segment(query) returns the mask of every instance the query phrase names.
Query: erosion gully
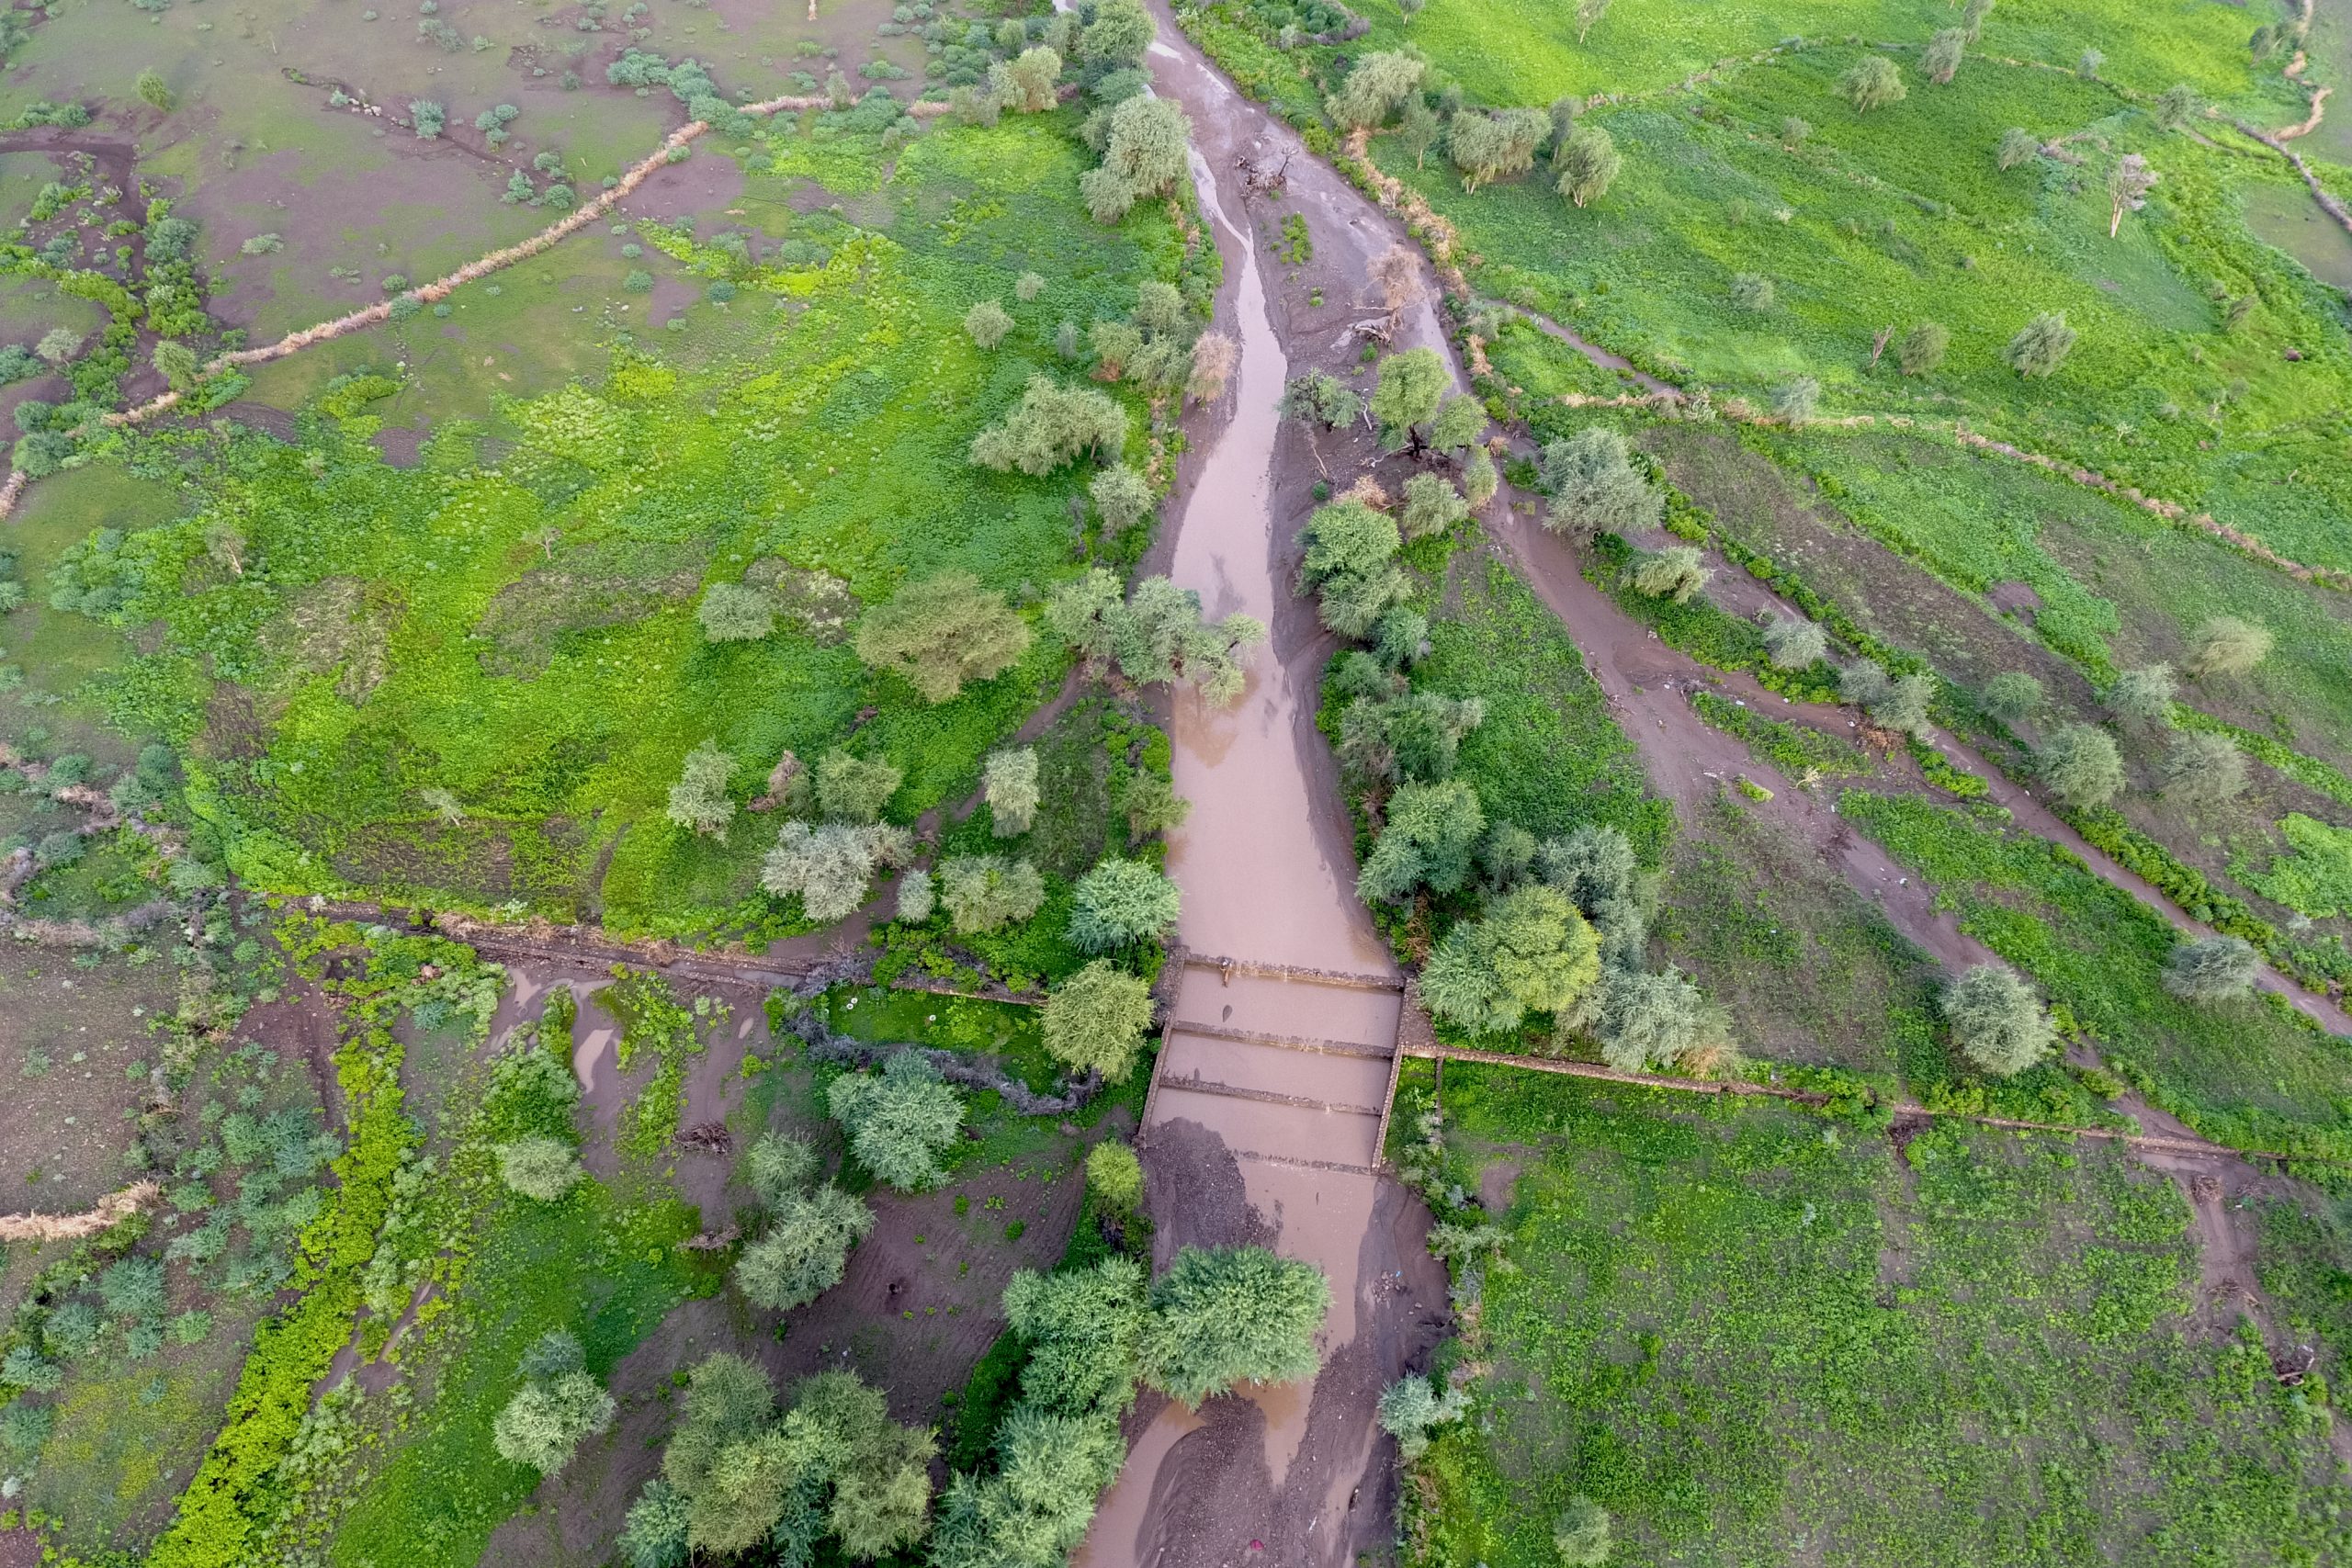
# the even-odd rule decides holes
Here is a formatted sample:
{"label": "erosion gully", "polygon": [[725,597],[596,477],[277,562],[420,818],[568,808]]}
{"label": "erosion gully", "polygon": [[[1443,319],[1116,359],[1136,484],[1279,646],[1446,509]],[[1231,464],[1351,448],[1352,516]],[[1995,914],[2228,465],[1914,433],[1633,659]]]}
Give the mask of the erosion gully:
{"label": "erosion gully", "polygon": [[[1193,812],[1171,841],[1168,867],[1185,895],[1170,1024],[1141,1135],[1159,1248],[1257,1240],[1323,1266],[1334,1285],[1321,1372],[1311,1382],[1210,1401],[1197,1412],[1148,1400],[1130,1421],[1131,1456],[1077,1559],[1086,1568],[1236,1563],[1340,1564],[1389,1540],[1393,1470],[1371,1416],[1379,1388],[1422,1355],[1442,1327],[1444,1279],[1422,1249],[1427,1213],[1379,1172],[1374,1137],[1404,1004],[1394,965],[1354,896],[1351,833],[1329,752],[1313,725],[1320,670],[1331,645],[1291,588],[1295,536],[1321,468],[1306,438],[1274,417],[1282,385],[1295,369],[1344,367],[1351,341],[1343,324],[1377,254],[1403,238],[1397,224],[1211,66],[1155,0],[1159,36],[1149,51],[1157,90],[1184,107],[1195,126],[1193,168],[1204,213],[1228,261],[1216,314],[1241,344],[1240,367],[1227,404],[1203,413],[1178,473],[1170,572],[1215,615],[1248,612],[1272,630],[1239,702],[1220,711],[1182,697],[1173,712],[1175,784]],[[1753,763],[1742,743],[1702,722],[1686,695],[1698,685],[1744,687],[1666,646],[1583,577],[1574,552],[1507,493],[1486,518],[1487,529],[1576,638],[1656,784],[1690,815]],[[1994,960],[1923,887],[1808,790],[1787,789],[1756,808],[1802,837],[1919,946],[1953,967]],[[1281,271],[1252,204],[1249,168],[1283,173],[1283,209],[1304,215],[1335,309],[1318,317],[1268,281]],[[2107,878],[2183,928],[2196,929],[2143,883],[2091,848],[2029,795],[1948,739],[1944,749],[1984,775],[2024,828],[2066,844]],[[2190,1193],[2200,1234],[2233,1235],[2216,1168],[2250,1176],[2243,1162],[2217,1148],[2165,1161]],[[1430,345],[1467,384],[1426,295],[1396,323],[1394,347]],[[2212,1291],[2250,1296],[2241,1248],[2209,1246]],[[2330,1029],[2348,1029],[2343,1010],[2271,977],[2271,983]],[[2190,1135],[2169,1116],[2132,1104],[2148,1133]],[[1783,705],[1757,687],[1734,691],[1757,705]],[[1599,364],[1614,358],[1561,332]]]}

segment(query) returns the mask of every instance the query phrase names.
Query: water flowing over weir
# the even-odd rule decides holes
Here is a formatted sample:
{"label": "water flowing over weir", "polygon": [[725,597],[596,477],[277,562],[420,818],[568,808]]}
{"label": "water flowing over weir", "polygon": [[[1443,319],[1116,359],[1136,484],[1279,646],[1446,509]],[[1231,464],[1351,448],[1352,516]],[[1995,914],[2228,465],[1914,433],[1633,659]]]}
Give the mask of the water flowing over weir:
{"label": "water flowing over weir", "polygon": [[1425,1213],[1374,1168],[1403,1000],[1396,967],[1355,895],[1351,835],[1325,743],[1313,724],[1328,637],[1291,592],[1293,517],[1278,500],[1277,458],[1284,439],[1275,409],[1291,368],[1236,163],[1242,155],[1294,152],[1290,193],[1315,222],[1358,230],[1329,243],[1362,263],[1392,242],[1385,223],[1354,211],[1361,199],[1216,74],[1164,16],[1151,55],[1159,91],[1184,105],[1196,128],[1192,163],[1203,210],[1227,263],[1216,316],[1241,344],[1230,415],[1185,458],[1170,573],[1216,616],[1246,612],[1272,627],[1271,643],[1253,653],[1243,696],[1221,711],[1182,693],[1173,711],[1173,784],[1193,808],[1171,840],[1167,867],[1184,893],[1172,1016],[1140,1134],[1162,1267],[1178,1246],[1259,1243],[1321,1266],[1333,1288],[1317,1378],[1210,1401],[1196,1414],[1148,1394],[1123,1475],[1107,1495],[1078,1561],[1088,1568],[1252,1562],[1340,1565],[1388,1538],[1391,1498],[1373,1404],[1431,1326],[1419,1302],[1442,1299],[1442,1275],[1424,1250]]}

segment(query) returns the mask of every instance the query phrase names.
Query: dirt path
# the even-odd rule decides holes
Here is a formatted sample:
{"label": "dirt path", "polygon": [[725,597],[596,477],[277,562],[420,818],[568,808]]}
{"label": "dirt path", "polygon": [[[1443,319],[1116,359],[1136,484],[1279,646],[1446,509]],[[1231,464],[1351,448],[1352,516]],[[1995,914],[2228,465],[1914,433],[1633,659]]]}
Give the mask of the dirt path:
{"label": "dirt path", "polygon": [[[1078,1560],[1088,1568],[1182,1568],[1248,1562],[1338,1567],[1390,1544],[1394,1465],[1371,1416],[1380,1389],[1426,1352],[1442,1324],[1445,1275],[1426,1251],[1427,1212],[1400,1187],[1376,1174],[1378,1135],[1403,1000],[1394,964],[1354,893],[1353,844],[1329,753],[1312,724],[1329,638],[1290,591],[1294,538],[1318,469],[1306,439],[1273,412],[1287,376],[1319,357],[1344,367],[1350,315],[1375,255],[1398,240],[1389,222],[1213,71],[1162,11],[1150,61],[1158,91],[1182,105],[1195,124],[1194,176],[1204,213],[1228,262],[1216,312],[1242,346],[1230,410],[1213,412],[1180,468],[1169,571],[1215,615],[1248,612],[1271,626],[1241,700],[1222,711],[1181,695],[1173,710],[1174,784],[1193,811],[1170,841],[1169,868],[1185,895],[1180,939],[1191,953],[1236,954],[1249,968],[1182,959],[1142,1137],[1160,1264],[1180,1246],[1260,1242],[1321,1266],[1334,1287],[1317,1378],[1209,1401],[1199,1412],[1149,1403],[1130,1420],[1130,1461],[1103,1502]],[[1303,213],[1336,309],[1314,319],[1295,306],[1250,198],[1242,164],[1272,168],[1289,158],[1281,207]],[[1397,340],[1443,348],[1427,298],[1396,323]]]}

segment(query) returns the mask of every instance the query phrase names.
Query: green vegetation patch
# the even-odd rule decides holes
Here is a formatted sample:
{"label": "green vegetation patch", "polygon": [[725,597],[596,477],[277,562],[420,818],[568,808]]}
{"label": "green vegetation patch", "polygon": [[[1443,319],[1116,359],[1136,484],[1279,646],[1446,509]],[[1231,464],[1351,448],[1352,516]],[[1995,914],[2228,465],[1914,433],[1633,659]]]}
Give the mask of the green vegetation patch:
{"label": "green vegetation patch", "polygon": [[1555,1524],[1579,1495],[1611,1514],[1617,1565],[1714,1561],[1986,1567],[2064,1561],[2317,1562],[2345,1547],[2324,1414],[2276,1382],[2257,1333],[2209,1334],[2194,1323],[2198,1273],[2187,1204],[2175,1184],[2108,1147],[2053,1145],[1938,1125],[1904,1148],[1792,1111],[1453,1064],[1445,1072],[1444,1102],[1458,1151],[1454,1179],[1510,1193],[1504,1269],[1459,1268],[1470,1308],[1464,1357],[1479,1363],[1470,1419],[1439,1428],[1407,1520],[1409,1562],[1449,1568],[1555,1568]]}
{"label": "green vegetation patch", "polygon": [[1585,667],[1581,651],[1557,621],[1499,557],[1485,549],[1464,549],[1453,555],[1442,615],[1432,616],[1430,656],[1413,670],[1413,685],[1457,698],[1478,697],[1486,704],[1486,719],[1461,741],[1457,774],[1474,784],[1489,819],[1510,820],[1541,838],[1562,835],[1585,823],[1614,826],[1626,833],[1645,863],[1657,864],[1673,833],[1672,806],[1651,794],[1635,749],[1607,712],[1604,694]]}
{"label": "green vegetation patch", "polygon": [[2109,1064],[2205,1136],[2238,1147],[2352,1156],[2352,1062],[2342,1047],[2276,998],[2194,1004],[2173,997],[2163,986],[2163,966],[2178,938],[2165,919],[2092,874],[2068,852],[2025,833],[1983,825],[1964,813],[1911,798],[1849,790],[1839,798],[1838,812],[1939,889],[1939,899],[1961,911],[1962,928],[2024,971],[2098,1045]]}
{"label": "green vegetation patch", "polygon": [[2352,910],[2352,829],[2334,827],[2297,812],[2280,820],[2277,826],[2293,852],[2273,858],[2267,872],[2233,866],[2233,874],[2273,900],[2312,919],[2329,918]]}

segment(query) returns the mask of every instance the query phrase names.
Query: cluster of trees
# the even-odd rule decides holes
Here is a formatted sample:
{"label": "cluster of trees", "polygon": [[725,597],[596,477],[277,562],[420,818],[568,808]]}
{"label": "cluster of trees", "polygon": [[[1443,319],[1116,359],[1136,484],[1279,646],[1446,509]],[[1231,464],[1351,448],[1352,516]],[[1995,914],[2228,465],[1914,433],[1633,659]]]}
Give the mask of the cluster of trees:
{"label": "cluster of trees", "polygon": [[1167,576],[1148,577],[1124,594],[1118,576],[1099,566],[1057,590],[1046,607],[1047,623],[1086,659],[1098,665],[1114,667],[1125,679],[1136,684],[1185,682],[1195,686],[1211,705],[1226,706],[1239,695],[1246,680],[1238,657],[1242,649],[1264,639],[1266,628],[1252,617],[1237,614],[1216,622],[1205,618],[1197,592],[1176,587]]}
{"label": "cluster of trees", "polygon": [[796,1383],[788,1407],[779,1409],[774,1383],[764,1371],[741,1357],[721,1352],[704,1360],[690,1372],[682,1414],[664,1450],[661,1473],[639,1495],[616,1545],[628,1568],[679,1568],[695,1555],[733,1556],[765,1545],[783,1562],[808,1562],[828,1537],[846,1557],[865,1562],[910,1546],[924,1535],[932,1489],[928,1468],[938,1449],[930,1430],[890,1422],[884,1396],[850,1371],[821,1372]]}
{"label": "cluster of trees", "polygon": [[[2122,671],[2104,694],[2104,703],[2118,731],[2168,739],[2155,768],[2166,795],[2207,807],[2234,798],[2248,787],[2248,767],[2244,751],[2226,736],[2198,730],[2175,731],[2178,680],[2171,665],[2161,663]],[[2036,771],[2051,795],[2067,806],[2103,807],[2123,791],[2129,782],[2121,749],[2108,728],[2075,723],[2049,733],[2035,750]],[[2205,621],[2189,635],[2184,668],[2193,679],[2245,674],[2257,666],[2276,644],[2268,628],[2235,616],[2221,615]],[[2040,682],[2025,671],[2008,671],[1985,683],[1977,699],[1984,711],[2012,726],[2031,719],[2043,708],[2044,694]]]}
{"label": "cluster of trees", "polygon": [[1157,1388],[1190,1405],[1248,1383],[1288,1382],[1313,1374],[1318,1361],[1314,1341],[1329,1308],[1329,1285],[1318,1269],[1254,1247],[1185,1248],[1148,1289],[1136,1263],[1116,1256],[1086,1269],[1016,1274],[1003,1298],[1009,1326],[1029,1347],[1017,1401],[998,1429],[989,1471],[955,1476],[942,1498],[929,1549],[935,1568],[980,1568],[1058,1562],[1083,1538],[1101,1490],[1115,1478],[1125,1453],[1119,1424],[1140,1383]]}
{"label": "cluster of trees", "polygon": [[816,1180],[820,1161],[807,1140],[768,1133],[747,1148],[738,1174],[758,1199],[765,1227],[740,1253],[735,1270],[736,1282],[747,1300],[770,1311],[788,1311],[811,1302],[842,1280],[850,1251],[870,1231],[875,1217],[864,1201],[841,1190],[831,1179]]}
{"label": "cluster of trees", "polygon": [[[1492,110],[1465,106],[1457,86],[1436,87],[1424,57],[1409,49],[1368,53],[1359,58],[1324,106],[1329,116],[1345,130],[1372,131],[1394,125],[1419,164],[1430,151],[1442,147],[1460,175],[1465,190],[1532,170],[1539,155],[1545,157],[1558,194],[1580,209],[1601,197],[1622,171],[1623,158],[1608,130],[1596,124],[1577,122],[1578,100],[1564,96],[1545,110],[1521,107]],[[1584,0],[1586,6],[1605,6],[1605,0]]]}

